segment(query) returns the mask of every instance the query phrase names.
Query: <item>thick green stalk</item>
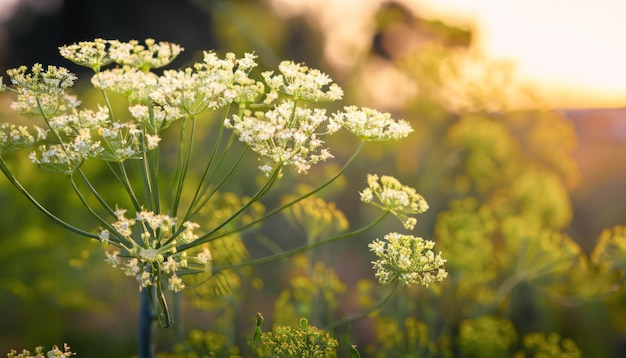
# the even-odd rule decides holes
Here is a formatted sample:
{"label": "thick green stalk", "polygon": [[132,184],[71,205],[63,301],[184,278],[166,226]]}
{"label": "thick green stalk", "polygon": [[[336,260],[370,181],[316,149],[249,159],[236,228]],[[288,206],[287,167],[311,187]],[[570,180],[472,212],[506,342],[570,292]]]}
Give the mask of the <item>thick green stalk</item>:
{"label": "thick green stalk", "polygon": [[153,331],[153,323],[155,318],[155,314],[151,304],[153,291],[153,287],[142,288],[140,293],[140,297],[138,317],[138,335],[137,339],[138,349],[138,358],[150,358],[154,357],[154,348],[152,329]]}

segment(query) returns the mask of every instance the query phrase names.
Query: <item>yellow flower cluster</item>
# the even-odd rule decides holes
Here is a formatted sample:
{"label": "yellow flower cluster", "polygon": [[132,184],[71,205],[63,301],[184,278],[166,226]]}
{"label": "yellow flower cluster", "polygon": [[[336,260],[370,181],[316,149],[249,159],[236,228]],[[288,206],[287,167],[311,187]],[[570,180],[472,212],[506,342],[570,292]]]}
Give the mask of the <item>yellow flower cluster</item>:
{"label": "yellow flower cluster", "polygon": [[299,327],[283,326],[278,326],[271,332],[262,333],[260,337],[260,346],[258,350],[259,357],[300,357],[325,358],[336,357],[336,352],[338,345],[338,341],[325,331],[309,325],[308,319],[301,319]]}

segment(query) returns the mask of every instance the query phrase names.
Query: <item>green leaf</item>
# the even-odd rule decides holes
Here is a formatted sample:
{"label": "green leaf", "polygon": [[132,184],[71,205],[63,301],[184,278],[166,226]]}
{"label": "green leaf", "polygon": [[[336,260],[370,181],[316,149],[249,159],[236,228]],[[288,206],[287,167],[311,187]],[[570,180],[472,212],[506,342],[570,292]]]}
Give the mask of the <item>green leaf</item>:
{"label": "green leaf", "polygon": [[254,335],[253,340],[255,344],[260,344],[261,342],[260,341],[262,333],[261,325],[262,325],[264,319],[261,313],[259,313],[261,312],[257,313],[256,322],[255,332]]}
{"label": "green leaf", "polygon": [[305,318],[301,318],[300,322],[300,326],[303,331],[306,331],[308,328],[308,323],[309,323],[307,319]]}

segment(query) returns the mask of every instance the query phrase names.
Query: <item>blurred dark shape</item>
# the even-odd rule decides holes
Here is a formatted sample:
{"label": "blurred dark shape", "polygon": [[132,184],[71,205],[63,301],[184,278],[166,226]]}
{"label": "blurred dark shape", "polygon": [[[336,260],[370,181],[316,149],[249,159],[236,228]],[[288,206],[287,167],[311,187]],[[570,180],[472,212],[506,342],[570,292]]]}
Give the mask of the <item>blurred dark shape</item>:
{"label": "blurred dark shape", "polygon": [[6,35],[5,48],[0,49],[0,67],[3,73],[6,68],[13,68],[23,64],[28,65],[38,62],[44,64],[56,64],[65,62],[58,54],[57,48],[62,45],[98,38],[127,40],[136,39],[141,41],[147,38],[153,38],[158,41],[167,41],[181,44],[185,49],[177,64],[190,61],[199,50],[210,49],[216,45],[210,13],[202,11],[188,1],[154,0],[125,1],[121,0],[95,1],[71,0],[57,0],[61,5],[55,9],[50,7],[48,11],[41,11],[40,7],[28,6],[33,1],[21,1],[12,16],[3,24]]}
{"label": "blurred dark shape", "polygon": [[595,108],[591,109],[577,109],[563,110],[563,112],[573,123],[579,139],[579,145],[573,156],[579,164],[583,181],[572,193],[572,198],[574,210],[574,220],[568,231],[575,238],[589,251],[595,243],[597,237],[603,229],[624,223],[624,208],[623,204],[626,200],[626,188],[623,183],[626,176],[626,160],[621,159],[626,149],[626,108]]}
{"label": "blurred dark shape", "polygon": [[309,67],[320,68],[323,49],[323,37],[319,29],[304,16],[297,16],[286,18],[281,18],[271,11],[265,1],[237,0],[189,0],[201,10],[212,14],[214,21],[214,28],[219,29],[215,34],[216,41],[221,44],[227,44],[227,51],[236,53],[253,52],[258,56],[257,61],[262,69],[274,69],[283,60],[291,60],[297,62],[306,62]]}
{"label": "blurred dark shape", "polygon": [[372,46],[374,53],[389,60],[393,60],[413,52],[428,44],[438,43],[448,47],[468,47],[472,39],[472,31],[448,25],[438,20],[430,20],[422,18],[413,13],[410,9],[399,3],[392,1],[383,4],[377,15],[377,31],[373,38]]}

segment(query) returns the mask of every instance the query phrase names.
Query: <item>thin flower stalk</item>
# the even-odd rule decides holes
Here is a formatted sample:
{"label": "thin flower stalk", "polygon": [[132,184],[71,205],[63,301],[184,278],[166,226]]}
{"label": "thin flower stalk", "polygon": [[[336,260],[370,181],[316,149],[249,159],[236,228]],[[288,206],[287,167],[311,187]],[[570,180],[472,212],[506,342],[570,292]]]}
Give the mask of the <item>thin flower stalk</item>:
{"label": "thin flower stalk", "polygon": [[99,239],[98,235],[81,229],[59,218],[47,209],[28,192],[11,172],[3,157],[0,154],[0,169],[13,186],[19,191],[38,209],[57,224],[66,229],[77,234],[88,238]]}
{"label": "thin flower stalk", "polygon": [[215,268],[216,272],[228,269],[250,266],[261,264],[274,261],[316,248],[323,245],[333,242],[335,242],[359,235],[370,230],[381,222],[389,213],[384,213],[377,219],[365,226],[347,233],[342,234],[326,239],[314,242],[286,251],[267,257],[257,259],[222,267]]}
{"label": "thin flower stalk", "polygon": [[339,171],[332,176],[328,180],[309,192],[301,195],[294,199],[270,211],[261,217],[246,224],[231,231],[229,231],[220,236],[221,237],[236,233],[242,231],[259,223],[279,213],[301,201],[319,192],[330,185],[341,176],[350,165],[354,161],[365,146],[365,142],[362,142],[352,155],[346,162]]}
{"label": "thin flower stalk", "polygon": [[378,302],[374,305],[367,309],[359,313],[349,317],[342,319],[331,324],[324,328],[329,331],[347,324],[351,323],[355,321],[366,317],[370,315],[385,306],[394,295],[400,285],[400,281],[396,281],[386,295]]}

